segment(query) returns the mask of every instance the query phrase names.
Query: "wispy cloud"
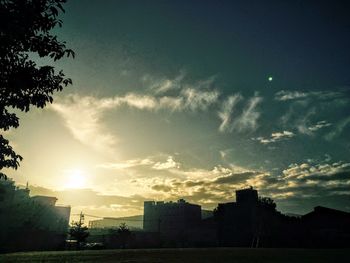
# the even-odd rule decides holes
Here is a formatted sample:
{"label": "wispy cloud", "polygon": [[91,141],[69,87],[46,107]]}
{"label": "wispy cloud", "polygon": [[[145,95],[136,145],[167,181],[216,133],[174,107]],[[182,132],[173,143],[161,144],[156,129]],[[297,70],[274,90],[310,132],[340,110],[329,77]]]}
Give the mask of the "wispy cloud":
{"label": "wispy cloud", "polygon": [[281,90],[275,94],[275,100],[282,101],[292,100],[297,99],[305,98],[309,95],[307,93],[298,91],[289,91]]}
{"label": "wispy cloud", "polygon": [[183,83],[183,81],[185,77],[186,76],[185,71],[181,71],[179,75],[172,79],[166,78],[157,78],[148,74],[146,74],[141,78],[142,82],[146,85],[148,89],[156,94],[159,94],[166,93],[173,90],[178,90],[182,89]]}
{"label": "wispy cloud", "polygon": [[328,127],[333,125],[325,120],[319,121],[315,124],[311,124],[309,119],[311,115],[315,115],[315,111],[313,110],[309,112],[303,117],[298,120],[297,121],[297,128],[300,133],[306,135],[313,135],[319,130]]}
{"label": "wispy cloud", "polygon": [[236,95],[229,96],[223,103],[221,111],[218,113],[220,120],[221,118],[221,123],[219,127],[219,131],[223,132],[227,130],[232,131],[232,116],[234,112],[234,110],[238,102],[244,98],[239,94],[234,94]]}
{"label": "wispy cloud", "polygon": [[335,138],[340,135],[343,131],[350,123],[350,117],[348,117],[340,121],[336,124],[334,129],[325,136],[325,137],[327,140],[331,140]]}
{"label": "wispy cloud", "polygon": [[202,91],[191,88],[186,88],[188,89],[184,89],[181,93],[181,97],[183,97],[184,101],[183,108],[190,109],[191,111],[204,110],[202,111],[207,110],[210,105],[212,105],[217,102],[219,96],[219,92],[217,91]]}
{"label": "wispy cloud", "polygon": [[112,169],[112,170],[116,169],[117,170],[125,169],[134,167],[145,166],[153,165],[155,161],[149,158],[144,158],[146,159],[135,159],[127,160],[123,162],[107,163],[105,163],[97,165],[97,168]]}
{"label": "wispy cloud", "polygon": [[308,130],[312,131],[310,132],[315,132],[320,129],[331,126],[332,124],[324,120],[320,121],[319,121],[315,124],[308,127]]}
{"label": "wispy cloud", "polygon": [[[152,89],[157,94],[143,94],[130,92],[124,95],[118,96],[100,98],[95,96],[80,96],[76,94],[72,94],[56,99],[54,104],[52,104],[51,109],[59,114],[63,119],[65,125],[76,139],[82,143],[91,146],[98,151],[112,153],[118,140],[117,136],[108,131],[107,123],[103,123],[102,119],[107,110],[117,109],[121,107],[127,107],[140,110],[155,111],[166,110],[172,112],[178,112],[189,111],[194,112],[207,110],[218,101],[220,93],[214,89],[210,89],[214,80],[212,77],[194,84],[183,84],[182,81],[185,75],[181,74],[171,81],[153,83]],[[176,88],[177,94],[170,96],[161,95],[166,91]]]}
{"label": "wispy cloud", "polygon": [[253,138],[251,139],[258,141],[263,144],[268,144],[278,142],[280,141],[289,139],[295,136],[295,135],[293,132],[289,131],[284,131],[280,132],[276,132],[272,133],[270,137],[268,138],[261,137]]}
{"label": "wispy cloud", "polygon": [[239,112],[236,106],[239,102],[243,100],[243,98],[240,94],[236,94],[232,96],[229,96],[223,104],[221,109],[218,114],[219,118],[221,119],[221,123],[219,127],[219,131],[224,132],[226,131],[231,132],[234,130],[241,132],[244,131],[255,131],[258,125],[258,120],[260,116],[260,111],[258,111],[257,107],[263,99],[259,96],[257,94],[250,98],[247,102],[243,110]]}
{"label": "wispy cloud", "polygon": [[302,91],[298,91],[280,90],[282,91],[278,91],[275,95],[275,100],[281,101],[296,100],[304,99],[309,98],[314,98],[322,100],[336,99],[341,98],[343,97],[343,93],[339,91],[312,91],[306,92]]}
{"label": "wispy cloud", "polygon": [[96,150],[103,152],[113,152],[113,149],[117,140],[115,136],[107,132],[107,128],[101,123],[101,118],[105,110],[110,106],[103,101],[102,101],[90,96],[82,97],[75,95],[71,95],[63,99],[56,100],[54,104],[51,105],[51,109],[58,113],[63,119],[65,125],[76,139],[82,143],[91,146]]}
{"label": "wispy cloud", "polygon": [[125,160],[120,162],[110,163],[106,163],[98,165],[97,164],[97,168],[112,169],[120,170],[124,169],[142,167],[142,166],[147,167],[150,169],[159,170],[167,170],[171,169],[180,168],[180,163],[176,161],[174,157],[170,155],[166,157],[165,161],[163,155],[158,155],[160,156],[150,156],[143,159],[137,159]]}
{"label": "wispy cloud", "polygon": [[259,116],[260,118],[260,113],[257,109],[258,104],[262,101],[262,97],[255,95],[254,97],[250,98],[240,117],[236,120],[234,124],[237,128],[240,131],[251,130],[255,130],[257,127],[257,123]]}

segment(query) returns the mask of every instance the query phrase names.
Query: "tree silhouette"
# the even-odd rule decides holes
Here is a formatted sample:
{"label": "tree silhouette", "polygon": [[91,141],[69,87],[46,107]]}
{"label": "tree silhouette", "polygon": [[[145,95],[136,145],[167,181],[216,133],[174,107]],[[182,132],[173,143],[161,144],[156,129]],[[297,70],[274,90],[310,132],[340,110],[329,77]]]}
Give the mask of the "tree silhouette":
{"label": "tree silhouette", "polygon": [[[52,96],[55,91],[60,91],[66,86],[72,83],[71,79],[66,78],[62,71],[56,72],[53,66],[48,65],[42,66],[38,66],[34,60],[36,56],[41,58],[48,57],[55,61],[60,59],[65,56],[70,56],[74,57],[74,52],[70,49],[66,48],[66,43],[57,39],[57,37],[50,32],[53,28],[62,26],[62,20],[59,19],[59,13],[64,11],[62,5],[67,0],[0,0],[0,47],[0,130],[5,131],[19,126],[19,118],[11,110],[15,109],[26,112],[30,111],[30,106],[43,108],[48,103],[53,103],[53,97]],[[0,178],[6,178],[5,174],[1,172],[2,168],[10,168],[17,169],[22,158],[20,155],[16,154],[6,138],[0,134]]]}
{"label": "tree silhouette", "polygon": [[85,226],[84,225],[83,218],[84,220],[84,216],[81,212],[79,221],[75,222],[72,222],[72,225],[69,231],[70,237],[75,240],[77,241],[77,249],[80,249],[81,245],[81,243],[85,242],[87,238],[89,235],[88,228]]}
{"label": "tree silhouette", "polygon": [[121,223],[119,226],[117,231],[119,240],[120,240],[121,246],[122,248],[126,248],[127,244],[128,243],[131,236],[131,232],[129,228],[126,224],[127,223]]}
{"label": "tree silhouette", "polygon": [[276,209],[276,204],[273,199],[272,199],[268,197],[259,197],[258,203],[260,207],[266,208],[267,209],[271,211],[275,211]]}

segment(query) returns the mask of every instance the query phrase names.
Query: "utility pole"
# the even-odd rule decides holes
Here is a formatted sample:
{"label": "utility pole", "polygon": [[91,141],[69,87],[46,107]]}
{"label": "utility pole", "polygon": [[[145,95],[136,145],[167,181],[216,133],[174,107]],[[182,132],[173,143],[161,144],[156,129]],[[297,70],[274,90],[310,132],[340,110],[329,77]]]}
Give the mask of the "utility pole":
{"label": "utility pole", "polygon": [[79,221],[79,226],[81,227],[84,223],[84,215],[82,211],[81,210]]}

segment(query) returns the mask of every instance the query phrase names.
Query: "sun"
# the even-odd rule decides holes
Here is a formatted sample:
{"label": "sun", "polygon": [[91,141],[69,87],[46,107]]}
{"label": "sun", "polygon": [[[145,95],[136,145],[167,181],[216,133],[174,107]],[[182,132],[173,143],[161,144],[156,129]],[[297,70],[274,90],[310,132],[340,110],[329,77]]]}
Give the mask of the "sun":
{"label": "sun", "polygon": [[84,174],[81,170],[77,169],[74,169],[66,171],[66,185],[65,183],[66,188],[73,188],[78,189],[76,188],[81,188],[85,187],[86,181],[85,175]]}

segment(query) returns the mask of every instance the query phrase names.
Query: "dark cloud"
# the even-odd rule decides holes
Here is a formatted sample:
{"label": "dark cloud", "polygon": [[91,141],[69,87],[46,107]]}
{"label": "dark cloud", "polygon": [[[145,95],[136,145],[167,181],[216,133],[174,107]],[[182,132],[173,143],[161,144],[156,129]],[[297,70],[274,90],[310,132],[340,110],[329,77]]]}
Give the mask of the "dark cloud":
{"label": "dark cloud", "polygon": [[217,178],[213,183],[216,184],[233,184],[240,183],[258,174],[260,174],[256,172],[246,172],[242,173],[238,173],[230,175]]}
{"label": "dark cloud", "polygon": [[166,192],[170,192],[173,188],[173,187],[165,185],[154,185],[150,187],[153,188],[151,189],[158,191]]}

